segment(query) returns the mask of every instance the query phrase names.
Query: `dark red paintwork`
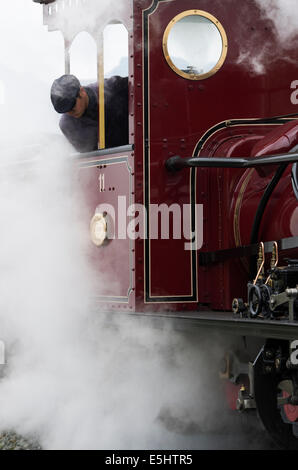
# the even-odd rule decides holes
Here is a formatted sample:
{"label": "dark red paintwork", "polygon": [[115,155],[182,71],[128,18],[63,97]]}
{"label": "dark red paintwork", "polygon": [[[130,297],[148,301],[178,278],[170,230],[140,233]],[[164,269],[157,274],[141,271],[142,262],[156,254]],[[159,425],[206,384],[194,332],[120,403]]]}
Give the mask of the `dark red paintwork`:
{"label": "dark red paintwork", "polygon": [[[130,178],[119,165],[98,169],[103,155],[92,169],[82,171],[94,181],[88,185],[91,218],[99,202],[113,202],[118,195],[132,195],[136,204],[188,204],[192,201],[204,205],[204,243],[202,251],[212,251],[248,244],[253,218],[262,194],[270,179],[270,174],[250,170],[202,169],[195,171],[185,170],[172,175],[165,169],[165,161],[172,155],[187,157],[196,154],[197,145],[201,140],[199,155],[228,158],[261,154],[269,148],[274,154],[274,136],[264,140],[265,136],[284,125],[287,131],[287,119],[269,123],[255,120],[297,112],[297,106],[291,103],[291,82],[298,78],[296,49],[284,51],[273,33],[273,26],[261,13],[253,0],[169,0],[137,0],[133,2],[121,0],[126,9],[126,22],[130,35],[130,93],[130,140],[135,150],[129,154]],[[184,240],[137,240],[132,243],[114,240],[102,248],[91,247],[107,274],[107,279],[118,279],[119,285],[113,294],[116,298],[130,287],[126,307],[136,311],[185,310],[199,310],[201,303],[213,310],[230,310],[232,298],[244,295],[248,278],[248,260],[229,261],[208,267],[199,267],[197,253],[184,251]],[[217,18],[225,29],[228,39],[228,54],[223,67],[214,75],[202,81],[191,81],[178,76],[168,65],[163,54],[162,43],[164,31],[174,16],[191,8],[204,10]],[[292,189],[289,169],[276,189],[267,208],[260,231],[260,240],[267,241],[298,234],[298,204]],[[265,74],[259,75],[252,73],[247,62],[238,63],[243,51],[257,55],[267,42],[272,53],[264,60]],[[98,177],[101,170],[115,191],[98,193]],[[278,146],[283,152],[291,149],[291,145],[286,142]],[[109,307],[118,308],[124,306],[116,300],[109,302]],[[213,127],[208,139],[200,140]],[[227,123],[219,129],[214,126],[222,122]],[[133,188],[128,186],[131,177]],[[285,55],[292,60],[284,60]]]}

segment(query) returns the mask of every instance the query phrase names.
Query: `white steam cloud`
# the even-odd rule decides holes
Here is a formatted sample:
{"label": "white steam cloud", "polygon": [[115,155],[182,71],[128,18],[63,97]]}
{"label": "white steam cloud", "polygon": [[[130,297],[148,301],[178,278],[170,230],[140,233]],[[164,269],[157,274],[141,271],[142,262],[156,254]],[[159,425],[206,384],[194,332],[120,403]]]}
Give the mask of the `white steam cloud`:
{"label": "white steam cloud", "polygon": [[256,0],[256,1],[265,17],[269,18],[273,22],[275,29],[275,31],[281,41],[285,46],[288,41],[296,40],[297,42],[298,28],[298,23],[297,0]]}
{"label": "white steam cloud", "polygon": [[12,430],[38,440],[43,449],[101,449],[230,448],[252,446],[259,447],[256,441],[247,443],[241,436],[235,437],[235,426],[239,417],[229,413],[218,374],[220,361],[230,342],[208,332],[186,334],[173,330],[169,324],[156,328],[146,319],[93,312],[91,299],[104,280],[97,277],[88,263],[89,229],[86,219],[83,195],[76,191],[75,162],[69,156],[70,148],[58,139],[43,137],[33,146],[24,146],[19,154],[6,148],[2,153],[0,176],[0,209],[1,231],[0,258],[0,338],[6,345],[7,361],[0,383],[0,432]]}
{"label": "white steam cloud", "polygon": [[[241,48],[238,60],[238,64],[244,65],[254,74],[258,75],[266,73],[267,68],[272,61],[281,58],[293,62],[293,57],[288,53],[298,46],[298,17],[297,4],[296,0],[254,0],[260,10],[262,19],[269,21],[267,28],[271,29],[275,38],[278,42],[278,46],[273,45],[272,39],[264,40],[263,31],[259,30],[252,25],[251,37],[249,47]],[[245,16],[245,9],[249,15],[248,7],[242,4],[240,7],[244,18]]]}
{"label": "white steam cloud", "polygon": [[[243,438],[235,436],[238,416],[229,413],[218,374],[220,362],[229,343],[208,332],[194,332],[186,335],[172,329],[169,323],[156,329],[150,322],[125,315],[121,318],[92,309],[91,299],[104,280],[95,275],[88,262],[89,228],[85,215],[84,196],[76,190],[75,163],[69,156],[71,147],[52,137],[36,137],[35,145],[23,145],[18,153],[15,147],[2,149],[0,173],[0,209],[1,231],[0,258],[0,338],[6,345],[7,361],[0,383],[0,432],[12,430],[39,441],[43,449],[126,449],[233,448],[247,445]],[[249,445],[258,446],[255,441]]]}
{"label": "white steam cloud", "polygon": [[[116,321],[111,315],[92,311],[90,299],[104,281],[96,276],[88,263],[89,228],[85,218],[84,196],[76,190],[75,163],[69,156],[72,151],[61,135],[41,132],[56,129],[57,123],[52,124],[53,111],[50,106],[48,91],[41,94],[38,100],[32,96],[32,79],[30,66],[14,91],[17,95],[18,112],[10,114],[11,100],[6,100],[1,110],[7,121],[6,136],[0,141],[0,209],[1,231],[0,256],[0,340],[5,342],[7,363],[0,381],[0,432],[13,430],[26,436],[36,437],[44,449],[59,449],[208,448],[241,447],[246,440],[235,439],[234,428],[235,422],[226,409],[218,377],[219,363],[226,346],[217,337],[204,334],[185,336],[168,326],[157,329],[139,319],[125,317]],[[30,35],[30,23],[23,21],[29,28],[26,34],[8,28],[5,44],[9,44],[9,34],[13,35],[20,54],[22,42]],[[15,72],[7,68],[8,80],[15,77]],[[32,98],[25,107],[23,99],[26,95]],[[45,51],[40,43],[40,55],[45,58]],[[38,48],[39,42],[31,38],[33,44]],[[36,115],[40,124],[36,132]],[[12,9],[19,3],[11,1]],[[37,64],[38,53],[35,49],[35,60]],[[39,90],[36,82],[33,90]],[[211,441],[207,433],[213,433]]]}
{"label": "white steam cloud", "polygon": [[87,261],[88,243],[88,229],[83,222],[84,205],[73,184],[73,161],[65,157],[70,148],[42,139],[41,146],[26,152],[31,161],[18,163],[2,161],[0,195],[1,240],[0,249],[0,325],[1,339],[5,342],[8,363],[0,383],[0,431],[14,430],[23,435],[36,437],[44,449],[69,449],[154,448],[179,447],[189,430],[194,434],[192,447],[209,447],[205,432],[223,432],[224,405],[218,392],[218,363],[222,355],[221,348],[211,337],[204,339],[200,336],[186,338],[169,328],[155,329],[126,316],[120,321],[107,314],[92,311],[90,300],[102,281],[95,276]]}

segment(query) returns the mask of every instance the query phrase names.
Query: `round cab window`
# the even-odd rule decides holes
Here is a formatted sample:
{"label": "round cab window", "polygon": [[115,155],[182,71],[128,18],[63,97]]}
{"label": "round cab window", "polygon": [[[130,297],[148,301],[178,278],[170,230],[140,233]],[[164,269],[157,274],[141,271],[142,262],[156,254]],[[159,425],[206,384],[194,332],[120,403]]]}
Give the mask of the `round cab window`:
{"label": "round cab window", "polygon": [[194,80],[200,80],[205,79],[216,73],[223,64],[227,54],[227,37],[223,27],[215,17],[208,13],[198,10],[189,10],[178,15],[170,22],[165,31],[163,39],[163,48],[165,57],[170,67],[179,75],[187,79]]}

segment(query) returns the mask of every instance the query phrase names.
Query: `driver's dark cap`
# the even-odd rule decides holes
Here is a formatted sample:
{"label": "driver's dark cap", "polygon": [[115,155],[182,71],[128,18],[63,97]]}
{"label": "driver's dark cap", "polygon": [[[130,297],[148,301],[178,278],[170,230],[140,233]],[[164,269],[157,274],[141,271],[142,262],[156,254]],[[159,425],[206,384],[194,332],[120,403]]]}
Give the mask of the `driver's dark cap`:
{"label": "driver's dark cap", "polygon": [[76,100],[79,94],[81,86],[79,80],[73,75],[64,75],[54,81],[51,90],[51,100],[53,105],[55,109],[58,113],[66,113],[72,110],[76,103]]}

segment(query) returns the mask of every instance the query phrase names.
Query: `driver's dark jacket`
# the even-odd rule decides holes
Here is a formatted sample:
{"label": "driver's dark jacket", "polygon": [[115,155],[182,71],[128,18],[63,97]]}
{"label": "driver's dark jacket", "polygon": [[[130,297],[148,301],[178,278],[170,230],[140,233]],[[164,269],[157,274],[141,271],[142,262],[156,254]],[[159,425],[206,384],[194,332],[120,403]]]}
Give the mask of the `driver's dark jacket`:
{"label": "driver's dark jacket", "polygon": [[[104,80],[105,86],[105,148],[115,147],[128,144],[128,77],[115,76]],[[86,152],[93,151],[98,149],[99,115],[98,84],[94,83],[84,87],[89,97],[89,102],[87,110],[81,118],[76,118],[64,113],[60,120],[59,125],[61,130],[68,140],[78,152]]]}

